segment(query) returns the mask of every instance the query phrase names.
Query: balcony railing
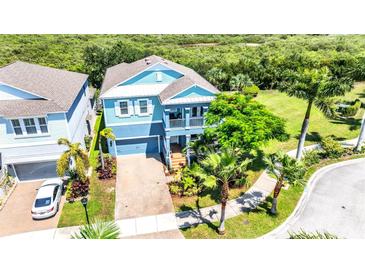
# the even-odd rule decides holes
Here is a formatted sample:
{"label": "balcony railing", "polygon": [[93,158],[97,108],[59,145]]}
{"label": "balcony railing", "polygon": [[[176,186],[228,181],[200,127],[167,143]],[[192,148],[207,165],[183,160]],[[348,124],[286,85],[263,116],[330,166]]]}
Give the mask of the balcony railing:
{"label": "balcony railing", "polygon": [[185,119],[170,119],[170,128],[184,128],[185,126]]}
{"label": "balcony railing", "polygon": [[203,126],[204,122],[204,118],[202,117],[194,117],[190,118],[190,127],[199,127]]}

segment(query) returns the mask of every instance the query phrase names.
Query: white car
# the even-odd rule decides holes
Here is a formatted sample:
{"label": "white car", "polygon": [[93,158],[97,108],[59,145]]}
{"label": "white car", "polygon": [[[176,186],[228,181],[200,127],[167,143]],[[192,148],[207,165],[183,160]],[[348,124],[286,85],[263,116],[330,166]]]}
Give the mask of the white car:
{"label": "white car", "polygon": [[43,219],[48,218],[54,216],[58,212],[63,190],[63,184],[62,179],[56,178],[54,179],[50,179],[45,181],[38,190],[31,212],[33,219]]}

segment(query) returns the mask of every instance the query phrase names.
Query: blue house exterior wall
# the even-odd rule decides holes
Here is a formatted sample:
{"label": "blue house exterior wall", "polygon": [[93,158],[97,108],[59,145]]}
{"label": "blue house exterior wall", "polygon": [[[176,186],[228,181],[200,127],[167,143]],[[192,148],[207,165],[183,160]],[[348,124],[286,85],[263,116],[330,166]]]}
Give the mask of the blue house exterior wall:
{"label": "blue house exterior wall", "polygon": [[205,89],[202,88],[198,86],[194,86],[180,93],[173,97],[173,99],[182,98],[196,97],[209,96],[213,96],[215,95]]}
{"label": "blue house exterior wall", "polygon": [[148,99],[152,100],[153,110],[153,114],[144,116],[139,116],[134,114],[129,117],[120,117],[116,116],[115,111],[115,102],[119,100],[126,100],[124,99],[108,99],[104,100],[104,106],[105,124],[107,125],[118,124],[142,122],[148,123],[158,121],[162,121],[163,107],[160,103],[159,99],[155,95],[154,97],[128,98],[131,102],[135,105],[138,99]]}

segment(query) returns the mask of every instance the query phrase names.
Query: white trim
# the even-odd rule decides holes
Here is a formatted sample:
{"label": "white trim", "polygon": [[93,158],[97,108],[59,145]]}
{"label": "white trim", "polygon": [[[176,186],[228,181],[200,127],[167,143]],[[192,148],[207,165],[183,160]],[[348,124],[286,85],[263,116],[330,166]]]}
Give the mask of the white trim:
{"label": "white trim", "polygon": [[[36,137],[41,137],[50,136],[48,121],[47,116],[35,116],[31,117],[26,117],[28,118],[21,117],[17,118],[9,119],[12,126],[14,132],[13,135],[15,139],[29,138]],[[35,128],[36,128],[37,133],[32,134],[28,134],[26,128],[24,121],[24,119],[33,119]],[[39,121],[37,120],[40,118],[44,118],[46,121],[47,131],[46,133],[42,133],[40,127]],[[17,135],[15,132],[14,126],[13,125],[12,120],[18,120],[20,125],[21,131],[22,129],[22,133],[21,135]]]}
{"label": "white trim", "polygon": [[14,145],[15,144],[7,145],[2,145],[1,144],[0,149],[13,148],[24,147],[33,146],[37,146],[50,145],[57,144],[57,141],[45,141],[47,142],[35,143],[25,143]]}
{"label": "white trim", "polygon": [[[142,99],[137,99],[136,101],[135,110],[135,114],[139,116],[149,116],[151,114],[149,110],[149,103],[150,99],[148,98],[140,98]],[[141,113],[140,110],[140,101],[146,101],[146,105],[147,111],[146,113]],[[136,110],[137,108],[137,112]]]}
{"label": "white trim", "polygon": [[[132,76],[121,82],[120,82],[109,89],[107,90],[111,90],[110,89],[120,85],[128,81],[142,73],[153,67],[158,65],[162,65],[170,69],[179,73],[184,76],[185,76],[185,74],[178,70],[172,68],[166,64],[159,62],[157,62],[157,63],[149,65],[144,69],[138,72]],[[143,60],[147,58],[146,56]],[[177,80],[176,78],[175,81]],[[129,63],[128,65],[130,65]]]}
{"label": "white trim", "polygon": [[[115,105],[115,111],[116,111],[115,115],[122,118],[129,117],[133,115],[132,112],[133,112],[132,110],[133,106],[131,100],[127,100],[128,99],[124,100],[118,100],[114,103],[118,105],[117,106]],[[128,113],[126,114],[121,114],[120,102],[121,104],[122,102],[126,102],[127,104],[127,109]]]}
{"label": "white trim", "polygon": [[137,122],[121,123],[109,123],[105,125],[107,126],[126,126],[131,125],[148,124],[161,123],[164,121],[160,120],[156,120],[158,121],[145,121]]}
{"label": "white trim", "polygon": [[8,84],[4,82],[0,82],[0,84],[2,84],[8,86],[12,88],[17,89],[21,91],[32,95],[36,97],[41,98],[48,100],[50,100],[49,98],[42,96],[39,95],[28,91],[21,88],[19,88],[15,86]]}
{"label": "white trim", "polygon": [[[207,91],[213,94],[212,98],[213,97],[217,94],[217,93],[210,90],[197,84],[194,84],[190,86],[168,98],[163,101],[165,101],[169,100],[178,95],[184,92],[193,87],[198,87],[202,88],[202,89]],[[203,96],[206,97],[208,96]]]}

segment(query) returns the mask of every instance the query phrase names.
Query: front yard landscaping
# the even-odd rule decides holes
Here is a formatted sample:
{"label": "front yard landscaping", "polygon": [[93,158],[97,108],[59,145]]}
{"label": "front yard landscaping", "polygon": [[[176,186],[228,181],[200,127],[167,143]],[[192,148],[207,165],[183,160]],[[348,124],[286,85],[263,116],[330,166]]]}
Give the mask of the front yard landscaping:
{"label": "front yard landscaping", "polygon": [[[289,140],[282,142],[275,140],[270,140],[268,144],[263,148],[266,153],[273,153],[279,150],[282,150],[286,152],[296,148],[306,106],[306,101],[294,97],[290,97],[286,94],[275,90],[267,90],[263,91],[260,91],[255,100],[263,104],[272,112],[286,121],[286,129],[290,136]],[[346,140],[356,138],[359,132],[362,117],[364,110],[362,107],[356,116],[345,119],[341,118],[335,119],[327,119],[317,108],[313,108],[310,121],[309,128],[305,144],[309,145],[320,141],[320,137],[324,137],[329,135],[333,135],[339,140]],[[341,98],[341,100],[352,100],[359,99],[365,104],[365,82],[358,82],[351,91]]]}
{"label": "front yard landscaping", "polygon": [[[185,238],[190,239],[250,239],[260,237],[276,228],[288,218],[295,208],[304,190],[304,186],[299,185],[297,186],[290,186],[287,190],[283,189],[278,204],[278,212],[276,216],[269,213],[271,207],[272,197],[268,197],[265,202],[252,211],[243,213],[238,216],[226,220],[226,234],[224,235],[217,234],[218,222],[206,224],[202,224],[197,226],[181,230]],[[322,160],[321,162],[310,167],[307,171],[304,178],[307,182],[315,171],[325,166],[338,162],[365,157],[365,153],[348,156],[345,156],[338,159],[330,159]]]}
{"label": "front yard landscaping", "polygon": [[[95,131],[95,136],[92,141],[89,161],[92,168],[92,174],[90,180],[90,189],[87,208],[90,220],[94,220],[95,219],[109,221],[114,220],[115,196],[115,179],[99,180],[96,170],[98,163],[98,158],[99,152],[98,143],[99,133],[104,127],[102,116],[98,114],[94,129]],[[85,210],[80,201],[76,201],[72,203],[65,203],[58,225],[58,227],[74,226],[86,224]]]}

